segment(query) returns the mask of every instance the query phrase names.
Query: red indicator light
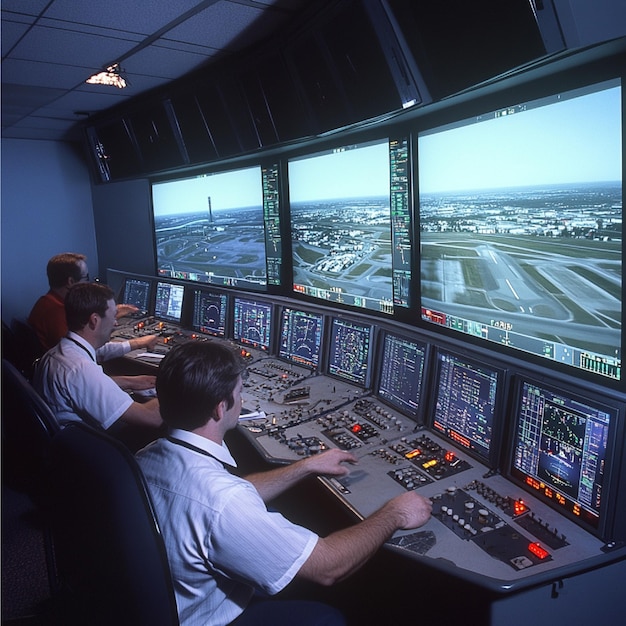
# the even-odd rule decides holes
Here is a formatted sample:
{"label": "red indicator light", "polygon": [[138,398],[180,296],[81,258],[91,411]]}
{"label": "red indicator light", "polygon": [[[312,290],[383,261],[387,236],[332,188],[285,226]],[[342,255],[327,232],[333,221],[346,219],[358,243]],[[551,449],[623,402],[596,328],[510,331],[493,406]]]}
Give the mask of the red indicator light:
{"label": "red indicator light", "polygon": [[351,431],[354,433],[358,433],[361,432],[362,428],[363,427],[359,424],[355,424],[351,427]]}
{"label": "red indicator light", "polygon": [[528,511],[528,508],[526,504],[521,500],[516,500],[513,506],[514,510],[513,512],[514,516],[518,516]]}
{"label": "red indicator light", "polygon": [[542,560],[549,556],[549,553],[538,543],[530,543],[528,547],[529,551],[533,554],[538,558]]}
{"label": "red indicator light", "polygon": [[445,459],[447,462],[451,462],[456,458],[454,453],[450,451],[447,451],[445,455]]}

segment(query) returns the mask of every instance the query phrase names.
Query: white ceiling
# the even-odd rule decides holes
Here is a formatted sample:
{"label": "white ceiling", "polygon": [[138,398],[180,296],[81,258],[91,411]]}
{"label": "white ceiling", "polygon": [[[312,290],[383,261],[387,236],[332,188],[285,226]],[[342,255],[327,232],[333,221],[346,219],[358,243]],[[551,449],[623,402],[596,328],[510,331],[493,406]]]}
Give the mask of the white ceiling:
{"label": "white ceiling", "polygon": [[[322,6],[329,3],[303,0],[105,0],[2,0],[1,12],[2,78],[2,138],[8,138],[80,141],[80,133],[75,126],[89,114],[100,112],[144,92],[163,85],[207,64],[239,53],[247,47],[280,35],[309,5]],[[126,89],[84,83],[89,76],[116,62],[120,64],[129,85]]]}

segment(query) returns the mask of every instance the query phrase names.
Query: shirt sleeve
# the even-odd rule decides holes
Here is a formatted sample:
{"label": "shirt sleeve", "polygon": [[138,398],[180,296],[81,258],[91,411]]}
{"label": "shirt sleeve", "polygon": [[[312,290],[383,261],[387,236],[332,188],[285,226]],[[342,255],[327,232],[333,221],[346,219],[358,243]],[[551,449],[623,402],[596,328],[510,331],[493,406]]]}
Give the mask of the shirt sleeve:
{"label": "shirt sleeve", "polygon": [[130,351],[130,345],[129,341],[110,341],[96,350],[97,362],[101,363],[116,358],[122,357]]}
{"label": "shirt sleeve", "polygon": [[126,411],[133,403],[132,398],[125,392],[108,376],[103,373],[100,367],[92,363],[74,368],[66,371],[66,375],[56,381],[57,385],[62,385],[65,389],[58,389],[56,393],[64,393],[68,402],[76,414],[89,423],[98,422],[105,430],[112,426]]}
{"label": "shirt sleeve", "polygon": [[247,583],[269,594],[278,593],[294,578],[315,547],[318,537],[314,532],[292,523],[279,513],[268,511],[254,486],[243,480],[237,488],[231,489],[220,514],[211,522],[204,522],[211,531],[207,537],[209,554],[219,555],[219,562],[214,562],[213,566],[227,576]]}

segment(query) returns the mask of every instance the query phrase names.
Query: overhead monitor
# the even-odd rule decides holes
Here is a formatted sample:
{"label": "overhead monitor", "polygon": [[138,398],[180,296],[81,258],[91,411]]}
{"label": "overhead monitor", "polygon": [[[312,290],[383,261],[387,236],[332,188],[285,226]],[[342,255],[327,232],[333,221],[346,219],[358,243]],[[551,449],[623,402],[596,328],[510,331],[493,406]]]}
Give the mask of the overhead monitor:
{"label": "overhead monitor", "polygon": [[499,425],[496,420],[501,420],[501,399],[504,382],[502,371],[494,367],[463,356],[443,350],[438,350],[435,359],[433,398],[434,402],[429,419],[429,424],[432,429],[489,466],[496,466],[499,447],[497,439]]}
{"label": "overhead monitor", "polygon": [[257,165],[239,169],[206,173],[192,178],[170,179],[151,183],[157,272],[159,276],[195,281],[214,285],[264,291],[268,284],[280,284],[281,256],[278,193],[278,167]]}
{"label": "overhead monitor", "polygon": [[370,363],[372,355],[372,340],[373,328],[369,324],[337,317],[331,320],[328,357],[328,374],[343,380],[354,383],[361,387],[368,387],[370,380]]}
{"label": "overhead monitor", "polygon": [[377,389],[377,394],[381,399],[410,417],[417,418],[422,391],[423,376],[427,353],[427,345],[414,339],[387,332],[382,341],[379,368],[380,368]]}
{"label": "overhead monitor", "polygon": [[141,313],[147,314],[151,309],[152,280],[148,279],[130,277],[126,277],[122,291],[121,299],[120,303],[134,305]]}
{"label": "overhead monitor", "polygon": [[266,351],[270,349],[271,333],[273,318],[273,307],[271,303],[240,297],[234,297],[234,304],[233,329],[233,336],[234,340],[246,345]]}
{"label": "overhead monitor", "polygon": [[612,456],[617,421],[620,417],[619,407],[605,403],[602,398],[585,396],[559,387],[530,379],[519,379],[512,418],[513,423],[509,477],[535,496],[593,533],[602,535],[608,522],[611,504],[611,487],[618,471]]}
{"label": "overhead monitor", "polygon": [[293,363],[314,369],[319,369],[324,322],[323,314],[296,309],[289,307],[283,307],[281,314],[281,323],[279,339],[279,357]]}
{"label": "overhead monitor", "polygon": [[622,86],[618,79],[552,94],[534,101],[512,102],[510,106],[419,132],[418,143],[421,288],[421,316],[424,321],[530,354],[573,369],[592,378],[621,380],[622,322]]}
{"label": "overhead monitor", "polygon": [[181,322],[184,291],[184,286],[180,284],[175,284],[162,281],[158,281],[156,287],[155,308],[154,312],[155,318],[172,322],[179,324]]}
{"label": "overhead monitor", "polygon": [[192,304],[193,308],[192,317],[192,327],[194,331],[219,337],[225,337],[226,331],[227,295],[219,293],[214,293],[208,290],[200,288],[194,288],[192,292]]}
{"label": "overhead monitor", "polygon": [[409,287],[411,275],[411,220],[408,139],[403,137],[339,146],[320,152],[306,154],[288,160],[289,197],[293,264],[293,292],[314,299],[389,314],[396,308],[409,306]]}

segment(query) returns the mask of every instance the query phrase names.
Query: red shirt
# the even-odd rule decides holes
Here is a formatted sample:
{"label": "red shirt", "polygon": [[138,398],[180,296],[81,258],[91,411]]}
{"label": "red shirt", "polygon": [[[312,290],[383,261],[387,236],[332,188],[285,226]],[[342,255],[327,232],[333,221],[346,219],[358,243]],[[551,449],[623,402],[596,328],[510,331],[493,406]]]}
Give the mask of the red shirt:
{"label": "red shirt", "polygon": [[62,338],[66,336],[68,331],[65,313],[64,301],[56,294],[50,291],[38,299],[29,315],[28,322],[35,331],[43,347],[46,351],[55,346]]}

